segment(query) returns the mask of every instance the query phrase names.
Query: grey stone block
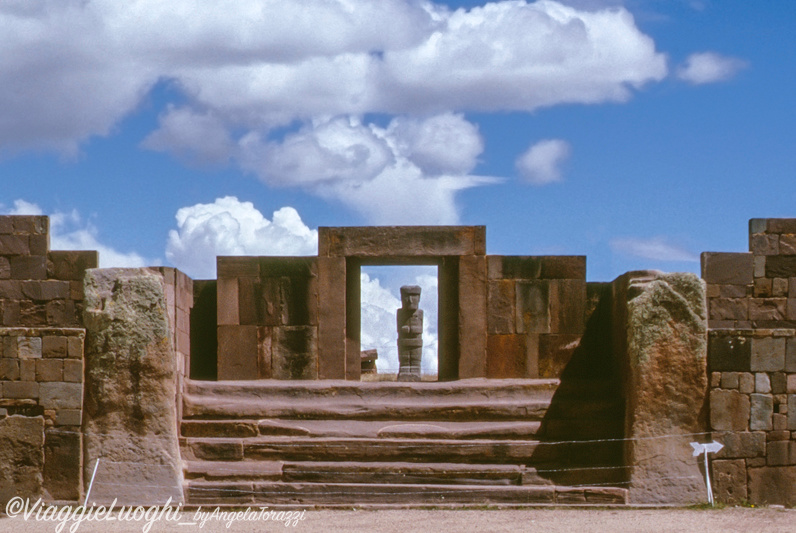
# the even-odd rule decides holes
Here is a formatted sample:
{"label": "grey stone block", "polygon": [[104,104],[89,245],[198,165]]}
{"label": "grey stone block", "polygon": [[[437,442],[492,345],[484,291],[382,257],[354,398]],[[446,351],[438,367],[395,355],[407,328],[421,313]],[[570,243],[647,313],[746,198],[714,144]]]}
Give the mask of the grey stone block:
{"label": "grey stone block", "polygon": [[786,338],[764,337],[762,338],[753,338],[751,342],[751,348],[750,369],[754,372],[775,372],[784,370],[785,366],[785,356]]}
{"label": "grey stone block", "polygon": [[754,375],[748,372],[744,372],[739,374],[739,392],[746,394],[754,393],[755,383]]}
{"label": "grey stone block", "polygon": [[771,393],[771,382],[768,373],[755,373],[755,392],[765,394]]}
{"label": "grey stone block", "polygon": [[754,393],[750,395],[751,405],[751,410],[749,426],[751,430],[763,430],[768,431],[773,429],[772,421],[773,409],[773,398],[771,395]]}
{"label": "grey stone block", "polygon": [[725,390],[715,389],[710,392],[710,419],[712,429],[717,430],[743,431],[747,430],[750,413],[750,400],[749,396],[732,390]]}
{"label": "grey stone block", "polygon": [[721,458],[752,458],[765,456],[766,450],[766,436],[765,432],[760,431],[758,432],[730,432],[717,439],[724,444],[724,448],[715,456]]}
{"label": "grey stone block", "polygon": [[83,388],[81,383],[49,382],[40,384],[40,405],[45,409],[80,409],[82,406],[82,392]]}

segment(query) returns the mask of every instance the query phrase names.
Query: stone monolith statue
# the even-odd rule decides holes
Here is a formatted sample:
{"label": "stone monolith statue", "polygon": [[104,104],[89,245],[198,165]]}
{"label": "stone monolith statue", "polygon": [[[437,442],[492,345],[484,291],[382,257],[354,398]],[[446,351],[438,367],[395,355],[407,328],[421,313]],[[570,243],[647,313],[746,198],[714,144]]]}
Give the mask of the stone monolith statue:
{"label": "stone monolith statue", "polygon": [[398,381],[420,381],[421,371],[423,316],[423,312],[419,307],[421,288],[417,286],[402,286],[400,289],[401,293],[402,307],[397,310],[397,321],[399,365]]}

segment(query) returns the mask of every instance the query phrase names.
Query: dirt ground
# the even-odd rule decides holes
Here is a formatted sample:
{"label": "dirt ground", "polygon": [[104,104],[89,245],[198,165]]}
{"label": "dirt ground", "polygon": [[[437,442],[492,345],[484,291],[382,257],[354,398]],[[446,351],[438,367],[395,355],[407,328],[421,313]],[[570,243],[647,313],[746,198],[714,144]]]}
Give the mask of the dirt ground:
{"label": "dirt ground", "polygon": [[[726,508],[701,510],[689,509],[543,509],[474,511],[470,510],[416,510],[306,511],[303,515],[298,512],[294,515],[300,519],[286,526],[285,522],[259,519],[232,521],[229,526],[223,521],[212,517],[203,523],[196,519],[195,511],[183,511],[179,520],[152,520],[148,528],[145,520],[124,522],[83,522],[71,533],[152,533],[169,531],[218,533],[222,532],[249,533],[268,531],[292,531],[325,533],[348,532],[389,532],[400,533],[423,532],[513,532],[517,531],[582,533],[601,532],[700,532],[763,532],[767,533],[796,532],[796,509],[754,508]],[[67,532],[74,522],[67,523],[59,529],[59,523],[18,517],[0,517],[0,531],[28,533]]]}

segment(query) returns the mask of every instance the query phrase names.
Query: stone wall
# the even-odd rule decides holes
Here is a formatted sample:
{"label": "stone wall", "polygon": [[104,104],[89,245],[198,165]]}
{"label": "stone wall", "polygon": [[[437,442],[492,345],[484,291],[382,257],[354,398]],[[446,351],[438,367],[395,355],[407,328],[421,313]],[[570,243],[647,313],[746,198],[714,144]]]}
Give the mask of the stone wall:
{"label": "stone wall", "polygon": [[[83,277],[86,269],[96,267],[98,262],[97,251],[49,251],[49,219],[43,216],[0,216],[0,375],[0,421],[8,416],[0,426],[0,448],[15,449],[12,457],[7,457],[0,475],[0,501],[11,496],[44,494],[55,500],[77,500],[81,490],[81,425],[83,386],[83,347],[85,336],[81,318],[83,303]],[[41,431],[39,450],[33,444],[35,431]]]}
{"label": "stone wall", "polygon": [[556,256],[534,257],[510,256],[487,256],[487,378],[558,378],[578,345],[585,328],[587,309],[586,257],[580,256]]}
{"label": "stone wall", "polygon": [[702,258],[702,274],[707,284],[709,311],[710,426],[725,447],[716,457],[713,466],[717,495],[721,500],[730,502],[747,501],[757,504],[777,504],[796,505],[796,219],[751,219],[749,226],[750,253],[703,253]]}

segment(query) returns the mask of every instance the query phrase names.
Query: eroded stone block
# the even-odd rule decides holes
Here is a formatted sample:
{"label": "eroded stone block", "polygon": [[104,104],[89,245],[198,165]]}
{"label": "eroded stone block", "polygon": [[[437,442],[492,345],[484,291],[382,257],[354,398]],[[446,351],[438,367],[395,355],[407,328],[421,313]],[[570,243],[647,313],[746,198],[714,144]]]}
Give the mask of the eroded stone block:
{"label": "eroded stone block", "polygon": [[704,252],[701,257],[702,269],[702,277],[707,283],[741,285],[750,285],[753,283],[754,261],[754,257],[752,253],[724,253]]}
{"label": "eroded stone block", "polygon": [[738,459],[734,460],[716,460],[712,462],[713,476],[715,487],[715,497],[717,501],[724,503],[739,503],[744,502],[748,499],[747,484],[746,465],[744,459]]}
{"label": "eroded stone block", "polygon": [[771,372],[782,371],[785,366],[785,356],[786,338],[764,337],[762,338],[754,338],[751,340],[750,369],[754,372]]}
{"label": "eroded stone block", "polygon": [[773,398],[771,395],[754,393],[750,395],[751,407],[749,426],[751,430],[772,430]]}
{"label": "eroded stone block", "polygon": [[526,335],[488,335],[487,340],[487,377],[495,379],[512,378],[527,378],[526,345]]}
{"label": "eroded stone block", "polygon": [[789,506],[796,505],[796,466],[783,467],[748,468],[749,500],[756,505],[770,505],[775,504]]}
{"label": "eroded stone block", "polygon": [[4,506],[7,501],[16,496],[35,499],[42,494],[44,458],[44,417],[29,417],[13,415],[0,419],[0,503]]}
{"label": "eroded stone block", "polygon": [[750,399],[748,395],[732,390],[725,390],[715,389],[710,391],[710,416],[711,428],[715,430],[743,431],[747,430],[750,413]]}

